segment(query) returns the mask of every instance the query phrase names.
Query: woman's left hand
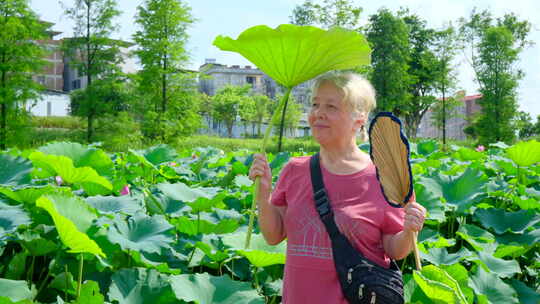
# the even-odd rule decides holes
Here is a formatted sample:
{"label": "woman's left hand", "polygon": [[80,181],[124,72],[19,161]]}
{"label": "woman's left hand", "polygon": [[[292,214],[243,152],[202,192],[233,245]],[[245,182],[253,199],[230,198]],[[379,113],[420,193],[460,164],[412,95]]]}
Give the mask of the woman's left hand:
{"label": "woman's left hand", "polygon": [[426,213],[426,209],[424,207],[413,200],[408,203],[405,207],[404,231],[416,232],[421,230],[423,226],[425,218]]}

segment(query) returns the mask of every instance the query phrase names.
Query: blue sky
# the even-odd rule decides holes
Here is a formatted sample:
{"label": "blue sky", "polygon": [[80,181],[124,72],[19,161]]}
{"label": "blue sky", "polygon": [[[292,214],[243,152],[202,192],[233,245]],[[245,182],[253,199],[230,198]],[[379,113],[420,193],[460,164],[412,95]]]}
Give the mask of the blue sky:
{"label": "blue sky", "polygon": [[[439,28],[449,21],[456,22],[458,18],[468,16],[474,6],[481,10],[488,9],[496,16],[501,16],[512,11],[522,19],[528,19],[533,25],[529,38],[537,44],[523,52],[518,67],[524,71],[526,76],[520,83],[518,94],[520,109],[529,112],[534,119],[540,112],[540,0],[516,0],[512,1],[494,0],[380,0],[376,1],[353,1],[364,9],[361,18],[363,22],[379,8],[383,6],[395,11],[401,7],[406,7],[426,20],[431,27]],[[244,30],[252,26],[263,24],[273,27],[287,22],[295,5],[303,3],[303,0],[187,0],[187,4],[192,7],[192,13],[197,21],[189,30],[190,39],[187,45],[192,58],[188,68],[196,69],[204,62],[205,58],[215,58],[218,63],[230,65],[252,65],[240,55],[221,51],[212,45],[213,39],[220,34],[235,38]],[[58,0],[31,0],[31,8],[44,20],[56,23],[53,29],[64,32],[63,36],[71,36],[73,23],[63,15],[63,9]],[[122,13],[117,22],[121,28],[112,37],[129,41],[136,28],[134,21],[136,7],[143,1],[139,0],[117,0],[118,6]],[[477,93],[477,87],[470,67],[461,54],[455,61],[459,71],[459,87],[466,90],[468,96]],[[63,0],[66,5],[71,6],[74,0]]]}

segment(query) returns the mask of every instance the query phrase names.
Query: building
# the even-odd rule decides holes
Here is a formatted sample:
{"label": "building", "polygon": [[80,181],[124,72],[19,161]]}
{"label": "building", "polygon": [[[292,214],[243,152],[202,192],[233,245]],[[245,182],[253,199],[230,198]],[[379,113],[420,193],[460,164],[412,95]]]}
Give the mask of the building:
{"label": "building", "polygon": [[[265,95],[273,99],[285,93],[285,88],[276,83],[273,79],[257,68],[248,65],[244,66],[234,65],[229,66],[217,63],[215,59],[206,59],[204,64],[200,66],[199,72],[205,75],[200,77],[199,82],[199,90],[210,96],[215,95],[219,89],[227,85],[242,86],[251,84],[252,90],[255,94]],[[296,86],[291,93],[297,103],[302,105],[304,112],[300,120],[298,129],[287,135],[295,137],[309,135],[309,130],[306,113],[309,109],[310,103],[311,87],[314,80],[310,80]],[[209,117],[206,119],[211,129],[206,131],[211,134],[222,135],[226,135],[226,130],[217,124],[211,122]],[[233,136],[238,137],[247,132],[244,127],[240,126],[240,118],[238,118],[238,122],[233,129]]]}
{"label": "building", "polygon": [[[456,108],[456,115],[447,118],[446,125],[446,134],[447,138],[457,140],[466,140],[467,136],[463,131],[469,124],[470,118],[471,118],[482,109],[478,102],[482,97],[481,93],[476,95],[466,96],[462,99],[462,104]],[[422,119],[418,130],[417,137],[428,138],[442,138],[442,131],[437,128],[433,123],[433,112],[429,109]]]}
{"label": "building", "polygon": [[[76,89],[84,89],[87,85],[86,76],[79,72],[73,67],[69,65],[69,59],[65,57],[61,47],[63,40],[70,38],[55,39],[61,32],[55,31],[51,29],[54,23],[42,21],[47,27],[47,39],[38,42],[46,47],[50,54],[45,59],[48,63],[44,68],[42,73],[37,75],[33,76],[34,81],[44,86],[45,89],[36,100],[32,100],[26,103],[25,107],[35,116],[68,116],[70,103],[69,92]],[[136,65],[134,59],[129,56],[130,51],[129,48],[133,45],[132,43],[120,41],[120,51],[123,61],[119,68],[125,73],[132,73],[136,72]]]}

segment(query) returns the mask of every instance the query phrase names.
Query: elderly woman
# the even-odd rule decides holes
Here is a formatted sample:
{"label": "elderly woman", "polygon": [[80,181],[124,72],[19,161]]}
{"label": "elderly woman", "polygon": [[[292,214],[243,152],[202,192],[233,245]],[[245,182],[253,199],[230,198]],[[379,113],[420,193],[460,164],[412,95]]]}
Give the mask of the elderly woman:
{"label": "elderly woman", "polygon": [[[401,259],[407,256],[411,250],[415,232],[422,228],[426,210],[416,202],[409,203],[406,208],[393,208],[386,202],[377,179],[375,167],[368,155],[359,149],[356,140],[358,132],[363,140],[367,139],[366,125],[369,112],[375,108],[375,92],[368,81],[353,73],[333,72],[321,76],[315,82],[312,93],[312,105],[309,115],[309,122],[314,138],[320,145],[320,158],[322,174],[336,222],[340,230],[365,257],[388,269],[391,259]],[[288,304],[307,303],[347,303],[341,290],[333,260],[331,242],[315,208],[311,183],[309,156],[292,158],[281,172],[276,187],[272,192],[271,171],[264,155],[257,154],[250,169],[249,178],[261,177],[258,205],[260,228],[268,244],[277,244],[287,238],[287,251],[282,302]]]}

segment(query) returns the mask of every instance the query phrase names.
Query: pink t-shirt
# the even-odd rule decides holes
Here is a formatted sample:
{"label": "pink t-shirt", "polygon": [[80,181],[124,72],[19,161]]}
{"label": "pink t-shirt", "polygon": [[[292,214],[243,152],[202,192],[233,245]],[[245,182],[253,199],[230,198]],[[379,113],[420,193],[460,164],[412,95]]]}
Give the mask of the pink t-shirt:
{"label": "pink t-shirt", "polygon": [[[315,209],[309,169],[309,156],[292,158],[281,173],[271,199],[273,205],[286,207],[284,222],[287,235],[287,249],[282,298],[284,304],[311,303],[309,304],[347,303],[341,291],[333,260],[331,244],[328,234]],[[336,175],[322,167],[323,180],[329,196],[335,220],[341,232],[369,259],[385,267],[389,266],[390,259],[384,252],[382,241],[383,234],[395,234],[403,229],[404,209],[391,207],[385,200],[376,177],[375,167],[371,162],[366,168],[356,173],[347,175]]]}

